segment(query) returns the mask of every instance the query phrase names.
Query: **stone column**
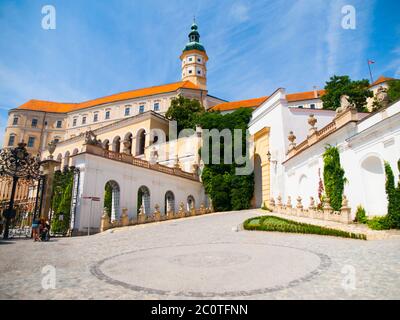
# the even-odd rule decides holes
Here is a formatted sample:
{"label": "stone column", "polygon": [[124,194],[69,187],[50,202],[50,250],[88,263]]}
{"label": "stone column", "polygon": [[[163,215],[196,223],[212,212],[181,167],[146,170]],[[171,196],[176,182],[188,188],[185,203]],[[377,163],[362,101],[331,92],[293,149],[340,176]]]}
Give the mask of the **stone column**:
{"label": "stone column", "polygon": [[122,226],[128,226],[129,224],[129,218],[127,212],[128,209],[127,208],[123,208],[122,210],[121,221]]}
{"label": "stone column", "polygon": [[110,228],[110,220],[106,210],[104,210],[103,213],[101,220],[100,232],[103,232]]}
{"label": "stone column", "polygon": [[56,166],[60,165],[60,162],[57,161],[52,159],[52,157],[48,159],[41,162],[43,173],[45,176],[45,181],[42,198],[42,209],[40,214],[41,218],[48,220],[49,210],[50,210],[51,202],[53,191],[54,171]]}
{"label": "stone column", "polygon": [[330,205],[330,200],[327,196],[324,202],[323,209],[323,219],[328,221],[331,220],[332,207]]}
{"label": "stone column", "polygon": [[340,222],[348,224],[351,223],[352,219],[351,218],[351,209],[352,208],[348,207],[348,201],[346,196],[344,195],[343,195],[341,211],[340,212]]}
{"label": "stone column", "polygon": [[154,217],[154,219],[156,222],[161,220],[161,214],[159,209],[160,207],[157,203],[155,206]]}

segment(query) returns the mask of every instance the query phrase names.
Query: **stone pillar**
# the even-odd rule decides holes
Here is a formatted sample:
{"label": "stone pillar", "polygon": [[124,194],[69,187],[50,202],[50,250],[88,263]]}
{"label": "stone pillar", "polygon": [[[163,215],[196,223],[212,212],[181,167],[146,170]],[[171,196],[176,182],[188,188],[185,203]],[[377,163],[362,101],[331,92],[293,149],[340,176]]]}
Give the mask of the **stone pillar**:
{"label": "stone pillar", "polygon": [[53,187],[54,175],[55,167],[60,165],[60,162],[53,160],[51,155],[51,158],[43,161],[41,163],[43,169],[43,173],[45,176],[45,181],[42,200],[42,209],[40,214],[41,218],[48,220],[49,210],[50,210],[51,202],[53,191]]}
{"label": "stone pillar", "polygon": [[103,213],[101,220],[100,232],[103,232],[110,228],[110,222],[109,217],[106,210],[104,210]]}
{"label": "stone pillar", "polygon": [[127,212],[128,209],[127,208],[123,208],[122,210],[121,221],[121,225],[124,226],[128,226],[129,224],[129,218]]}
{"label": "stone pillar", "polygon": [[155,206],[154,217],[154,219],[156,222],[161,220],[161,214],[159,209],[160,207],[157,203]]}
{"label": "stone pillar", "polygon": [[288,196],[286,206],[286,214],[287,214],[291,215],[292,213],[292,207],[291,200],[291,196]]}
{"label": "stone pillar", "polygon": [[315,203],[314,197],[311,196],[310,199],[310,204],[308,209],[309,215],[310,218],[314,218],[314,213],[316,208]]}
{"label": "stone pillar", "polygon": [[202,214],[200,215],[205,214],[205,207],[204,203],[201,203],[199,213]]}
{"label": "stone pillar", "polygon": [[296,207],[297,211],[297,216],[302,216],[303,210],[302,199],[299,195],[297,198],[297,203]]}
{"label": "stone pillar", "polygon": [[138,215],[138,223],[141,224],[146,222],[146,216],[144,210],[144,208],[143,203],[140,207]]}
{"label": "stone pillar", "polygon": [[277,198],[277,212],[280,213],[282,212],[282,197],[279,195]]}
{"label": "stone pillar", "polygon": [[331,220],[332,208],[330,205],[330,200],[327,196],[324,202],[323,209],[323,219],[326,220]]}
{"label": "stone pillar", "polygon": [[179,206],[178,217],[181,218],[185,217],[185,213],[184,204],[183,202],[180,202]]}
{"label": "stone pillar", "polygon": [[340,222],[348,224],[351,223],[352,219],[351,218],[351,209],[352,208],[348,207],[348,201],[346,196],[344,195],[343,195],[341,211],[340,212]]}

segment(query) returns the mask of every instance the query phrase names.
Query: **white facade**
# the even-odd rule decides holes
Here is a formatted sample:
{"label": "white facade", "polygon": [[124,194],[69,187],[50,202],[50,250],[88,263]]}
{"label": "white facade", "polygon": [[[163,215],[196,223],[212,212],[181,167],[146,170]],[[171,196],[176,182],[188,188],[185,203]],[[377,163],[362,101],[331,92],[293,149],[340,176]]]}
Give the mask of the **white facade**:
{"label": "white facade", "polygon": [[[150,195],[149,199],[145,201],[145,215],[152,215],[156,204],[160,206],[161,214],[165,214],[165,202],[166,194],[173,194],[175,211],[177,211],[180,202],[185,203],[185,209],[187,211],[188,199],[194,199],[194,207],[199,208],[201,204],[208,205],[208,201],[201,182],[179,176],[169,174],[138,166],[132,164],[110,159],[84,152],[74,156],[74,160],[76,167],[80,169],[79,180],[79,187],[74,222],[74,232],[82,233],[87,231],[89,225],[93,233],[99,230],[103,212],[104,200],[105,186],[107,182],[111,182],[118,187],[118,193],[113,201],[113,214],[112,219],[117,219],[121,217],[122,209],[125,208],[130,219],[136,219],[138,211],[138,189],[144,186],[149,190]],[[88,196],[101,198],[99,202],[92,202],[88,199],[83,199]]]}
{"label": "white facade", "polygon": [[[345,176],[348,181],[345,185],[344,193],[347,197],[354,216],[357,206],[362,205],[369,216],[382,215],[387,214],[387,200],[385,190],[385,183],[384,160],[391,165],[397,183],[400,172],[397,167],[397,162],[400,158],[400,102],[398,101],[386,109],[366,117],[358,122],[350,122],[315,144],[284,162],[286,188],[277,191],[285,198],[290,195],[292,199],[302,196],[303,204],[308,207],[310,196],[318,200],[318,185],[319,181],[318,172],[320,168],[322,180],[323,164],[322,156],[326,145],[339,146],[341,165],[345,172]],[[302,126],[308,125],[303,121]]]}
{"label": "white facade", "polygon": [[285,90],[281,88],[276,91],[259,107],[253,112],[251,120],[249,124],[249,133],[253,135],[264,128],[270,128],[269,139],[269,151],[271,155],[270,182],[271,196],[276,197],[279,195],[284,196],[286,188],[285,177],[285,169],[282,164],[286,157],[286,152],[289,143],[287,138],[290,131],[293,131],[296,136],[298,141],[305,139],[308,133],[307,119],[312,113],[318,121],[317,126],[322,127],[329,123],[335,116],[335,111],[325,110],[301,109],[288,106]]}

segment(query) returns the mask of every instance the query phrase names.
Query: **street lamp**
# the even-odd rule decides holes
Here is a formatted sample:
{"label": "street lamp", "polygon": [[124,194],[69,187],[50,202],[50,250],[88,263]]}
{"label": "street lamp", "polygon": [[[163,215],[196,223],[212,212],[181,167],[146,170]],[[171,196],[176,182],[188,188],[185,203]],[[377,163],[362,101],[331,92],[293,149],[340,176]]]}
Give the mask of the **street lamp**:
{"label": "street lamp", "polygon": [[38,179],[40,176],[40,161],[39,156],[34,157],[30,155],[26,149],[26,144],[22,142],[15,148],[3,148],[0,152],[0,177],[8,176],[12,177],[12,186],[10,200],[8,208],[2,213],[6,220],[3,239],[8,239],[9,229],[11,219],[15,217],[16,211],[14,208],[14,201],[17,184],[19,179],[23,178],[28,180],[33,179]]}

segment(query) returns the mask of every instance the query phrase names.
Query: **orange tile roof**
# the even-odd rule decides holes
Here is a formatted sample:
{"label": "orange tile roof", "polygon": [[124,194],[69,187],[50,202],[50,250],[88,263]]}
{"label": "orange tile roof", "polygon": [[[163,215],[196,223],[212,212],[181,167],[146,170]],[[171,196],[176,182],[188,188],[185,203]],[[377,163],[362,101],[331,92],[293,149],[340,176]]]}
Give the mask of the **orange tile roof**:
{"label": "orange tile roof", "polygon": [[108,96],[79,103],[63,103],[39,100],[31,100],[18,107],[18,109],[51,112],[60,113],[64,113],[82,109],[104,104],[136,98],[176,91],[183,88],[188,89],[194,89],[198,90],[201,89],[190,81],[183,81],[164,85],[149,87],[115,94]]}
{"label": "orange tile roof", "polygon": [[372,86],[370,87],[386,82],[392,80],[394,80],[394,78],[387,77],[383,76],[381,76],[369,86]]}
{"label": "orange tile roof", "polygon": [[242,107],[245,108],[251,108],[260,106],[264,101],[268,99],[267,95],[266,97],[257,98],[245,100],[236,101],[232,102],[227,102],[216,105],[211,108],[211,110],[216,110],[223,111],[237,109]]}
{"label": "orange tile roof", "polygon": [[[270,97],[266,96],[264,97],[256,98],[252,99],[229,102],[218,104],[211,108],[211,110],[227,111],[237,109],[242,107],[247,108],[251,108],[255,107],[256,108],[258,107]],[[304,92],[289,94],[285,95],[288,102],[293,102],[306,100],[315,99],[314,91],[310,91],[308,92]],[[321,97],[325,92],[325,90],[318,90],[318,96]]]}

